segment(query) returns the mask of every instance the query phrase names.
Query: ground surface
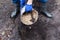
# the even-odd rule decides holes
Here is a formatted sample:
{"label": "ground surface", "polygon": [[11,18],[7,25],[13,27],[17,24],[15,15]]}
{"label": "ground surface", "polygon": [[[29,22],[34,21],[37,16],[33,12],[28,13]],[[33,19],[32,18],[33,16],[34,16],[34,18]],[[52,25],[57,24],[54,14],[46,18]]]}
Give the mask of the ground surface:
{"label": "ground surface", "polygon": [[[49,8],[47,8],[49,12],[53,14],[53,18],[51,19],[46,17],[41,14],[40,13],[39,18],[37,22],[33,25],[32,26],[32,30],[29,32],[27,31],[24,36],[25,39],[23,40],[60,40],[60,0],[49,0],[48,4],[47,2],[48,7]],[[20,27],[19,20],[18,21],[19,17],[15,19],[17,20],[13,21],[10,17],[11,12],[13,11],[15,7],[12,3],[11,0],[0,0],[0,40],[21,40],[21,36],[19,34],[18,29],[19,25]],[[39,10],[38,7],[37,9]],[[24,26],[23,24],[22,26]]]}

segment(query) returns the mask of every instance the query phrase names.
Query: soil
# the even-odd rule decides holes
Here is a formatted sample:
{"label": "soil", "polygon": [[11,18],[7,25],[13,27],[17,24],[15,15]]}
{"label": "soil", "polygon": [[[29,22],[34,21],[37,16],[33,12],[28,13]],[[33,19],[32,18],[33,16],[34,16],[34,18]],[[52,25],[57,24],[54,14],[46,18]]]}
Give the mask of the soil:
{"label": "soil", "polygon": [[[28,28],[29,27],[25,25],[20,22],[19,16],[19,14],[17,18],[13,20],[13,19],[10,18],[10,16],[12,12],[13,10],[14,12],[15,6],[12,2],[11,0],[0,0],[0,40],[60,40],[60,0],[49,0],[47,4],[47,8],[48,12],[51,12],[49,13],[53,14],[53,18],[48,18],[44,15],[41,13],[40,12],[40,6],[39,8],[40,3],[36,2],[38,3],[35,3],[36,1],[34,3],[35,7],[34,7],[39,13],[39,17],[38,21],[34,24],[30,26],[28,26],[33,28],[32,29],[28,29]],[[38,4],[38,5],[37,6],[37,4]]]}

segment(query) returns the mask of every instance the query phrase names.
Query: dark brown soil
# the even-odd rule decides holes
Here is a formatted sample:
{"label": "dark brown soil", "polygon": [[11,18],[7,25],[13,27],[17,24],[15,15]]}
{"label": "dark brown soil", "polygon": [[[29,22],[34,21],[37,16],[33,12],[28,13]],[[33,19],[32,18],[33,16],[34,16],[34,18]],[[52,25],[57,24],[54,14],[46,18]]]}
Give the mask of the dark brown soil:
{"label": "dark brown soil", "polygon": [[[40,4],[38,3],[38,5],[35,3],[34,4],[36,7],[34,7],[35,9],[39,11],[39,18],[38,21],[34,24],[30,26],[26,26],[27,25],[21,24],[20,20],[19,20],[19,14],[18,17],[15,20],[13,20],[10,18],[11,13],[14,10],[15,7],[15,5],[13,5],[13,3],[11,2],[11,0],[0,0],[0,40],[21,40],[22,39],[22,40],[60,40],[60,4],[58,5],[57,2],[55,0],[49,0],[49,2],[47,4],[48,7],[47,7],[48,11],[53,14],[53,18],[48,18],[47,17],[40,13],[40,9],[39,6]],[[30,30],[28,29],[28,27],[32,27],[32,29]],[[21,36],[22,34],[23,36]],[[38,6],[38,8],[37,7]],[[21,28],[21,27],[23,27]],[[26,30],[28,30],[26,31]],[[20,32],[20,31],[22,31]],[[23,33],[21,34],[21,33]],[[22,38],[22,37],[24,37]],[[59,2],[60,3],[60,2]],[[37,5],[37,6],[36,6]],[[27,27],[27,28],[26,27]],[[23,34],[24,34],[24,35]],[[24,38],[24,39],[23,39]]]}

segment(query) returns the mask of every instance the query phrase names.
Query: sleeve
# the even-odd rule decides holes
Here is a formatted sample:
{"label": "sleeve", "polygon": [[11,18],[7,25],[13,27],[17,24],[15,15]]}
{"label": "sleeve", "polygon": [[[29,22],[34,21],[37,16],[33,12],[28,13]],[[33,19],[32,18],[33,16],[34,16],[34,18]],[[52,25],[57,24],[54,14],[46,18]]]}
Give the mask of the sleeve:
{"label": "sleeve", "polygon": [[23,7],[25,4],[26,0],[20,0],[20,7]]}

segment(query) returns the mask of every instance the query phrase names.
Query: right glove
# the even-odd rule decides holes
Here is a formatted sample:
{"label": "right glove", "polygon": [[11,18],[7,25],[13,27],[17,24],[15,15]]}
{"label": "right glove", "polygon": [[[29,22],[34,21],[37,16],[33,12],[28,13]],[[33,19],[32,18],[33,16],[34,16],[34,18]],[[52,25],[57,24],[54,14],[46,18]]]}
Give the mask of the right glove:
{"label": "right glove", "polygon": [[33,9],[32,4],[31,5],[27,4],[26,4],[25,8],[25,12],[26,12],[32,11],[32,7]]}
{"label": "right glove", "polygon": [[21,13],[21,16],[24,12],[28,12],[33,10],[32,5],[30,5],[26,4],[23,8],[20,9]]}

